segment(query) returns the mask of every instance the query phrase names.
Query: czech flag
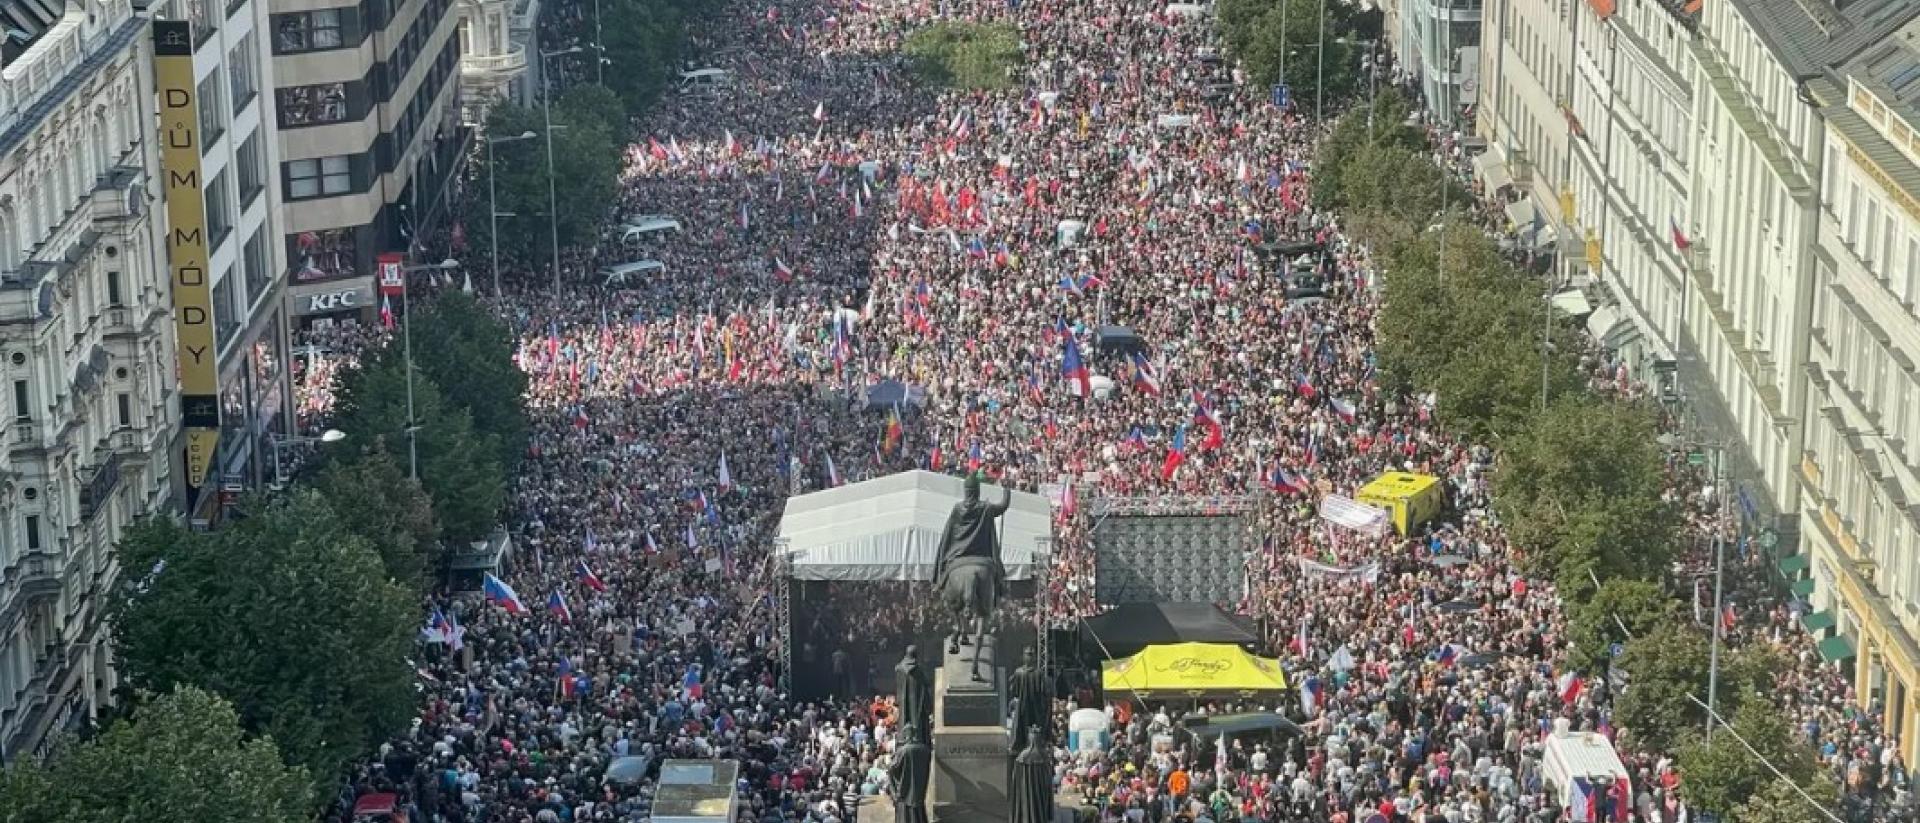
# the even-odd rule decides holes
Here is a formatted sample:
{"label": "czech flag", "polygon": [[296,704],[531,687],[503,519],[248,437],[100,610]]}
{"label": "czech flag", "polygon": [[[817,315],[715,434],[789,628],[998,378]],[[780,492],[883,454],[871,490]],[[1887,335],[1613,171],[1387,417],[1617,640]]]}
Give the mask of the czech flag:
{"label": "czech flag", "polygon": [[1305,484],[1297,477],[1283,469],[1276,460],[1269,477],[1269,484],[1277,493],[1288,494],[1305,492]]}
{"label": "czech flag", "polygon": [[528,609],[510,586],[490,573],[483,576],[483,593],[487,601],[503,608],[509,613],[517,615],[527,613]]}
{"label": "czech flag", "polygon": [[1131,355],[1133,368],[1132,383],[1136,390],[1149,395],[1159,395],[1161,391],[1161,383],[1144,354],[1135,350]]}
{"label": "czech flag", "polygon": [[1183,423],[1177,431],[1170,445],[1161,470],[1161,477],[1163,481],[1170,480],[1176,471],[1186,458],[1187,426]]}
{"label": "czech flag", "polygon": [[1217,415],[1208,405],[1204,396],[1197,391],[1192,395],[1195,403],[1194,421],[1207,429],[1207,434],[1199,448],[1204,451],[1217,448],[1224,443],[1223,427]]}
{"label": "czech flag", "polygon": [[717,484],[719,492],[724,494],[732,489],[733,481],[726,456],[723,451],[719,459]]}
{"label": "czech flag", "polygon": [[1329,401],[1332,409],[1341,420],[1350,424],[1354,423],[1357,417],[1357,407],[1352,403],[1338,398],[1334,398]]}
{"label": "czech flag", "polygon": [[1122,445],[1130,449],[1144,450],[1148,445],[1144,434],[1140,427],[1135,424],[1130,430]]}
{"label": "czech flag", "polygon": [[549,612],[557,616],[564,622],[571,623],[572,619],[571,611],[562,593],[557,589],[550,594],[546,604]]}
{"label": "czech flag", "polygon": [[1577,701],[1584,688],[1584,682],[1578,675],[1572,672],[1566,672],[1557,680],[1557,691],[1564,704],[1571,706]]}
{"label": "czech flag", "polygon": [[979,442],[975,439],[970,445],[968,451],[968,472],[978,471],[982,466],[984,462],[983,452]]}
{"label": "czech flag", "polygon": [[1298,394],[1304,398],[1311,399],[1315,396],[1315,389],[1310,379],[1304,372],[1297,373],[1295,387]]}
{"label": "czech flag", "polygon": [[598,592],[605,592],[607,588],[604,582],[585,564],[584,560],[577,560],[575,566],[574,573],[577,581],[588,588]]}
{"label": "czech flag", "polygon": [[1301,689],[1302,708],[1309,718],[1316,716],[1322,701],[1323,691],[1323,686],[1317,675],[1309,675]]}
{"label": "czech flag", "polygon": [[1069,336],[1066,341],[1061,372],[1061,378],[1072,382],[1076,389],[1075,394],[1082,397],[1091,397],[1090,373],[1077,344],[1077,340]]}

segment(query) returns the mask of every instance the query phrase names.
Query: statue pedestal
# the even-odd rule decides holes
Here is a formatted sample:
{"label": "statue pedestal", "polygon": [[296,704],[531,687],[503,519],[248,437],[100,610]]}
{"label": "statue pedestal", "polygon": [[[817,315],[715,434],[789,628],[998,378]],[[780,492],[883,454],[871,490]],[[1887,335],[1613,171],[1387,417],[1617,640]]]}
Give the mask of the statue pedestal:
{"label": "statue pedestal", "polygon": [[[935,678],[935,709],[930,803],[932,823],[1004,823],[1008,820],[1009,738],[1001,722],[1005,714],[1003,674],[993,656],[992,637],[984,647],[964,645],[957,654],[947,655]],[[973,677],[974,656],[979,655],[979,678]]]}

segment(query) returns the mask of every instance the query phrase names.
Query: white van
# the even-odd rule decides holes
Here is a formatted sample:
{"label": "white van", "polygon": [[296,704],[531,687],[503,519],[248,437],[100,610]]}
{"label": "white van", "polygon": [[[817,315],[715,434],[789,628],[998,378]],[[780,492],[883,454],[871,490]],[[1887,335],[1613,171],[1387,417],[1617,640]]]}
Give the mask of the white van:
{"label": "white van", "polygon": [[717,68],[705,68],[681,73],[680,91],[684,94],[705,92],[713,93],[732,86],[732,74],[729,70]]}
{"label": "white van", "polygon": [[620,264],[603,269],[601,273],[604,279],[604,284],[609,287],[619,287],[627,285],[629,279],[650,273],[664,271],[664,264],[656,260],[642,260]]}
{"label": "white van", "polygon": [[680,231],[682,227],[678,220],[668,215],[635,215],[629,217],[621,227],[621,238],[623,242],[630,243],[655,233],[667,231]]}

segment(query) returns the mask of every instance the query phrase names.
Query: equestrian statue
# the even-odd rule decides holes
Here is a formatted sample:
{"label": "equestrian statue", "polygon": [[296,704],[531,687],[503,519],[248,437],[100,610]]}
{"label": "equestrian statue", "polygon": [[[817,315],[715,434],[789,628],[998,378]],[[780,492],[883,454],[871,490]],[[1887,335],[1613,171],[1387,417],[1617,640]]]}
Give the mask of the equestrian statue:
{"label": "equestrian statue", "polygon": [[[1000,539],[995,527],[997,521],[1009,508],[1011,492],[1003,488],[1001,501],[995,505],[980,501],[980,475],[976,472],[966,477],[963,500],[955,504],[947,520],[941,547],[934,569],[934,592],[945,602],[955,618],[954,631],[948,638],[947,654],[957,654],[961,645],[968,644],[967,631],[971,622],[975,645],[983,645],[990,621],[1000,599],[1005,594],[1006,572],[1000,556]],[[973,676],[980,679],[979,656],[974,656]]]}

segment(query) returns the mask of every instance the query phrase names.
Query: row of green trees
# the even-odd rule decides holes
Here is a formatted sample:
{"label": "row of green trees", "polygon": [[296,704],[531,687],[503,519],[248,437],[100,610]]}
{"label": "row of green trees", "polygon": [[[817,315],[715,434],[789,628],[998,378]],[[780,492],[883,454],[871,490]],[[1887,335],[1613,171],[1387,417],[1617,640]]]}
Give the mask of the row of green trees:
{"label": "row of green trees", "polygon": [[441,547],[486,536],[497,525],[508,471],[525,451],[529,425],[521,402],[527,379],[512,363],[513,343],[506,325],[467,295],[452,292],[415,307],[413,386],[419,479],[410,477],[405,357],[397,344],[373,353],[343,379],[337,427],[348,436],[325,452],[321,466],[279,497],[249,497],[217,531],[196,532],[164,518],[141,522],[124,535],[118,548],[125,579],[109,605],[129,714],[91,740],[68,744],[48,765],[19,765],[0,779],[0,809],[21,810],[20,820],[269,821],[310,819],[318,804],[330,801],[345,769],[405,726],[416,710],[416,638],[424,625],[423,594],[443,559]]}
{"label": "row of green trees", "polygon": [[[491,175],[499,211],[513,215],[498,219],[500,251],[511,259],[545,261],[556,229],[563,248],[592,243],[607,214],[618,198],[623,149],[631,140],[624,99],[607,87],[586,83],[556,97],[547,113],[536,106],[498,105],[489,112],[485,135],[495,141],[491,168],[485,164],[485,154],[474,174]],[[485,196],[469,199],[464,210],[467,233],[482,249],[488,248],[494,221],[490,220]],[[546,116],[552,119],[552,196],[550,201],[546,135]],[[558,222],[549,220],[550,204],[557,204]],[[534,139],[510,139],[531,132]]]}
{"label": "row of green trees", "polygon": [[[1346,114],[1319,149],[1315,163],[1315,203],[1334,209],[1372,251],[1385,289],[1376,331],[1380,375],[1393,389],[1433,392],[1439,418],[1460,436],[1496,447],[1498,458],[1492,485],[1493,505],[1525,572],[1554,580],[1568,608],[1567,663],[1595,679],[1623,670],[1630,684],[1614,703],[1616,723],[1627,746],[1673,753],[1684,776],[1687,803],[1737,823],[1812,819],[1797,794],[1740,746],[1705,743],[1706,711],[1691,698],[1704,697],[1708,678],[1708,638],[1667,586],[1665,573],[1684,537],[1679,513],[1663,496],[1667,481],[1657,408],[1588,392],[1578,369],[1583,344],[1574,325],[1551,313],[1541,281],[1519,270],[1464,210],[1473,200],[1435,164],[1423,133],[1407,124],[1408,105],[1395,94]],[[1717,710],[1760,752],[1816,797],[1833,797],[1833,787],[1816,778],[1815,760],[1770,703],[1776,674],[1785,664],[1757,646],[1723,655]]]}
{"label": "row of green trees", "polygon": [[1365,92],[1366,77],[1360,63],[1378,38],[1377,13],[1363,12],[1359,4],[1321,0],[1220,0],[1215,9],[1228,54],[1239,62],[1256,88],[1264,89],[1283,82],[1290,87],[1295,105],[1310,106],[1323,96],[1329,100],[1350,98]]}

